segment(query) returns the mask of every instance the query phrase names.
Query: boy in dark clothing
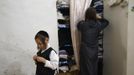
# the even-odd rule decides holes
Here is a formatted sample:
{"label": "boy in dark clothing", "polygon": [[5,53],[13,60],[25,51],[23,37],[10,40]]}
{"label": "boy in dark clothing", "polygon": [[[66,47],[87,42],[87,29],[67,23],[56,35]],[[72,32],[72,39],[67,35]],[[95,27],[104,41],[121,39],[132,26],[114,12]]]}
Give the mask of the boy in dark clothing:
{"label": "boy in dark clothing", "polygon": [[80,75],[97,75],[97,69],[98,65],[97,67],[98,61],[98,36],[101,30],[102,30],[110,23],[105,19],[101,18],[100,16],[96,15],[96,12],[94,8],[88,8],[85,14],[85,21],[82,21],[78,23],[77,27],[78,29],[81,33],[81,39],[80,54]]}
{"label": "boy in dark clothing", "polygon": [[35,41],[37,45],[38,50],[40,50],[36,53],[38,54],[33,56],[33,60],[34,60],[37,66],[36,69],[36,75],[55,75],[55,70],[57,69],[58,65],[59,58],[58,55],[52,47],[48,44],[49,38],[49,36],[47,32],[45,31],[40,31],[36,34],[35,39]]}

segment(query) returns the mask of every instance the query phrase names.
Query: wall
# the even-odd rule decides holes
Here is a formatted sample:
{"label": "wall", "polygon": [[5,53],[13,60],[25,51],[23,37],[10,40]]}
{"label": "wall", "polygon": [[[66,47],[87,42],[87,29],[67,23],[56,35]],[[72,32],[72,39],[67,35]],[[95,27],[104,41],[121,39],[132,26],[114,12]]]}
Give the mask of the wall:
{"label": "wall", "polygon": [[50,43],[53,47],[54,49],[58,50],[58,46],[57,25],[57,21],[56,4],[56,0],[0,0],[0,51],[1,49],[0,56],[0,75],[34,75],[35,69],[35,65],[32,59],[32,57],[36,52],[36,45],[34,39],[35,34],[40,30],[47,30],[50,35]]}
{"label": "wall", "polygon": [[105,18],[106,18],[110,21],[110,25],[105,29],[104,42],[104,75],[126,75],[126,70],[127,54],[127,36],[128,28],[127,30],[128,24],[128,17],[127,15],[128,9],[127,7],[123,8],[120,6],[118,6],[110,8],[108,4],[108,1],[110,0],[104,0],[105,13],[103,14],[105,14]]}
{"label": "wall", "polygon": [[127,42],[128,44],[127,47],[128,45],[127,50],[128,50],[127,53],[127,75],[134,75],[134,10],[133,12],[131,11],[132,7],[133,5],[134,7],[134,0],[129,0],[129,8],[128,12],[129,10],[128,17],[129,15],[128,22],[128,36],[127,34],[128,38],[128,42]]}

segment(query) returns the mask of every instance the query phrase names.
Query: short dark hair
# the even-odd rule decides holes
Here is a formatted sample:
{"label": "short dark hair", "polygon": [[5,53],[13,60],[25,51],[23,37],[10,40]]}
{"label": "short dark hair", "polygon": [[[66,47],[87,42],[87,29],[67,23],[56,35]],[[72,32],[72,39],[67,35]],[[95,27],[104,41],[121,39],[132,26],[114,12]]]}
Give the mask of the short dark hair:
{"label": "short dark hair", "polygon": [[49,38],[49,36],[47,32],[42,30],[40,31],[35,35],[35,39],[39,38],[43,44],[44,43],[45,43],[46,38]]}
{"label": "short dark hair", "polygon": [[93,7],[89,7],[89,9],[88,7],[85,13],[85,20],[92,20],[96,21],[97,19],[96,15],[96,11]]}

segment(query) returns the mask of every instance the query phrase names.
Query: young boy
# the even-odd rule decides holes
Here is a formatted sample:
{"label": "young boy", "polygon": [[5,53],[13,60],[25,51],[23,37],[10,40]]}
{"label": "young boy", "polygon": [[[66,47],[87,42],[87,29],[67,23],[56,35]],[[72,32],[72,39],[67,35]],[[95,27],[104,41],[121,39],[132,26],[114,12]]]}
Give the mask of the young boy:
{"label": "young boy", "polygon": [[38,50],[39,50],[37,53],[37,55],[33,56],[33,60],[34,60],[37,66],[36,69],[36,75],[55,75],[55,72],[58,66],[58,63],[59,59],[58,55],[48,43],[49,41],[49,36],[47,32],[45,31],[40,31],[36,34],[35,39],[35,41],[37,45]]}

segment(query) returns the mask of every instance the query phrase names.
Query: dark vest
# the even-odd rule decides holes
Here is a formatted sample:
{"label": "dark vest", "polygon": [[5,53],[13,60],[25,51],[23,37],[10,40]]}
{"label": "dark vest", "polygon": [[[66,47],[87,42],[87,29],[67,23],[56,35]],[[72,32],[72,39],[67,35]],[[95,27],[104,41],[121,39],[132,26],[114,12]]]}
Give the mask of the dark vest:
{"label": "dark vest", "polygon": [[[36,75],[54,75],[55,72],[56,71],[49,68],[43,66],[46,64],[40,62],[35,63],[37,64],[36,71]],[[48,60],[50,60],[50,57],[49,56],[51,52],[53,49],[51,47],[42,53],[40,52],[42,51],[37,52],[37,55],[42,57]]]}

